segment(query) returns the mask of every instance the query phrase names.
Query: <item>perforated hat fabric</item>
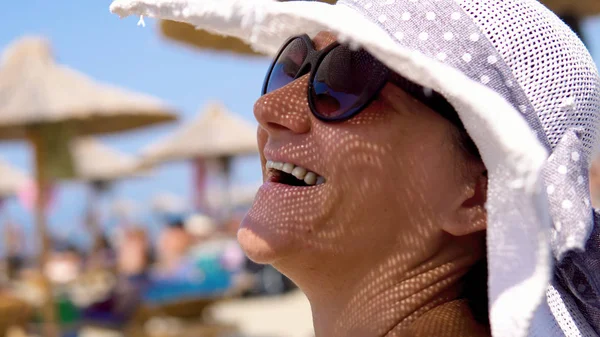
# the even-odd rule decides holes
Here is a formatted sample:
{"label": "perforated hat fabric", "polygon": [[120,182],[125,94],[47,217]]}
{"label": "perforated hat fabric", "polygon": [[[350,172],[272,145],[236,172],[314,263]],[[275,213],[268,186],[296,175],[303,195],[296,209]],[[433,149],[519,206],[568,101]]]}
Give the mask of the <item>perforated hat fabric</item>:
{"label": "perforated hat fabric", "polygon": [[583,44],[561,20],[535,0],[341,0],[334,6],[310,2],[281,3],[265,0],[116,0],[110,9],[121,16],[136,14],[186,22],[210,31],[242,38],[258,50],[273,54],[289,36],[305,33],[311,35],[323,30],[333,31],[341,42],[365,49],[395,72],[418,84],[442,94],[455,109],[478,148],[489,173],[487,210],[488,216],[487,244],[488,248],[490,319],[493,337],[556,336],[597,336],[600,331],[600,217],[595,216],[590,204],[588,167],[599,142],[600,82],[597,69]]}

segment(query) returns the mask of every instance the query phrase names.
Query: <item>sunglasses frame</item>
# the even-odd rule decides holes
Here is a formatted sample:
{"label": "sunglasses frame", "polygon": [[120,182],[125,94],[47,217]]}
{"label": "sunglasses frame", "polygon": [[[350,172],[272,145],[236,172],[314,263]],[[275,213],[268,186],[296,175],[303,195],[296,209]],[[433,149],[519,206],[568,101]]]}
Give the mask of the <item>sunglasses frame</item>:
{"label": "sunglasses frame", "polygon": [[313,84],[318,68],[326,56],[333,50],[338,47],[345,47],[336,41],[332,43],[321,50],[317,51],[314,46],[312,39],[306,33],[298,36],[294,36],[288,39],[282,46],[276,55],[271,64],[264,80],[262,89],[261,96],[267,94],[268,84],[274,68],[281,55],[292,42],[298,39],[304,42],[307,48],[307,54],[298,71],[290,83],[310,72],[307,95],[310,109],[313,115],[318,119],[325,122],[340,122],[345,121],[353,117],[359,113],[376,99],[379,93],[389,80],[392,73],[386,66],[374,58],[372,60],[382,68],[381,83],[377,85],[377,89],[372,92],[364,90],[355,102],[361,102],[356,106],[352,106],[349,110],[338,116],[330,117],[320,114],[316,108],[316,102],[313,100],[316,95]]}

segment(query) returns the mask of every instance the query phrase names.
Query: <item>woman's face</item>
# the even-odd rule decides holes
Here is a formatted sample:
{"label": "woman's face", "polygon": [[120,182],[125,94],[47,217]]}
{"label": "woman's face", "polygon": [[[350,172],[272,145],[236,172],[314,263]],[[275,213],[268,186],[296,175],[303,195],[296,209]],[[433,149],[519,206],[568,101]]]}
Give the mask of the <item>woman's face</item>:
{"label": "woman's face", "polygon": [[[325,123],[315,118],[310,111],[307,96],[308,74],[297,80],[258,99],[254,107],[254,114],[259,123],[258,140],[265,184],[260,188],[252,207],[242,223],[237,237],[250,259],[264,263],[275,263],[281,259],[306,257],[320,262],[333,257],[345,257],[353,261],[362,256],[367,257],[393,251],[401,251],[407,254],[434,253],[447,234],[446,228],[455,228],[457,222],[466,221],[461,211],[470,195],[470,180],[466,174],[467,160],[453,134],[453,125],[390,83],[386,85],[377,99],[352,119],[339,123]],[[310,187],[292,186],[270,181],[270,174],[265,167],[267,160],[288,163],[303,167],[325,178],[325,183]],[[335,40],[331,34],[321,33],[313,40],[316,50],[322,49]]]}

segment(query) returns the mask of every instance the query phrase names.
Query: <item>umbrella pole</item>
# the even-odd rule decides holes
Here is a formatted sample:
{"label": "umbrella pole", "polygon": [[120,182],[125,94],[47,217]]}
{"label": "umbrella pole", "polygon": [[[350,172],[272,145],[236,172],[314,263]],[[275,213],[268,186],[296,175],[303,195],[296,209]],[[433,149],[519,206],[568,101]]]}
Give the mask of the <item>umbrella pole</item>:
{"label": "umbrella pole", "polygon": [[228,156],[221,159],[222,166],[223,184],[222,203],[221,201],[222,209],[222,219],[223,223],[227,223],[231,217],[232,209],[231,211],[232,206],[230,189],[231,187],[231,164],[232,158]]}
{"label": "umbrella pole", "polygon": [[192,165],[194,170],[194,174],[193,178],[194,180],[193,197],[192,195],[193,203],[193,210],[196,212],[200,212],[212,216],[214,210],[210,206],[208,202],[206,193],[207,185],[212,163],[208,160],[204,158],[196,158],[192,161]]}
{"label": "umbrella pole", "polygon": [[92,237],[92,247],[91,254],[93,255],[97,253],[100,247],[102,233],[99,222],[97,216],[96,208],[99,202],[101,191],[94,183],[90,183],[90,191],[88,199],[88,211],[87,221],[88,229],[91,233]]}
{"label": "umbrella pole", "polygon": [[43,141],[37,132],[30,133],[30,140],[32,141],[35,153],[35,173],[38,192],[35,204],[35,219],[36,229],[41,239],[41,248],[40,255],[38,260],[42,286],[42,317],[43,335],[47,337],[58,337],[58,328],[56,322],[56,315],[51,284],[44,272],[44,268],[49,257],[49,249],[50,244],[47,232],[45,208],[45,203],[48,198],[48,191],[49,183],[48,178],[45,173],[46,159],[48,153],[44,153],[41,142]]}

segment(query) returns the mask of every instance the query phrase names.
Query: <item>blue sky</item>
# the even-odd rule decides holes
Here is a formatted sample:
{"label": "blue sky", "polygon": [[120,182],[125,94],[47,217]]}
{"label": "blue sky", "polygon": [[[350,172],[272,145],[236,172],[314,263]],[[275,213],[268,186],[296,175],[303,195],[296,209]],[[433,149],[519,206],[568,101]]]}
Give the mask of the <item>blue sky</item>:
{"label": "blue sky", "polygon": [[[24,35],[41,35],[51,40],[57,60],[98,80],[156,96],[176,107],[180,112],[182,123],[191,120],[205,103],[214,99],[223,101],[230,110],[255,124],[252,116],[252,104],[259,94],[260,88],[269,60],[262,58],[240,58],[230,55],[193,50],[160,38],[154,20],[146,19],[146,28],[137,26],[137,18],[120,19],[107,11],[111,1],[105,0],[72,1],[22,0],[7,2],[0,13],[0,50],[4,48],[14,40]],[[150,179],[127,181],[117,184],[114,193],[115,197],[136,199],[142,207],[154,193],[169,192],[188,196],[191,192],[189,167],[182,162],[161,166]],[[56,202],[50,215],[50,225],[54,233],[71,236],[79,236],[85,193],[85,186],[72,184],[60,187]],[[102,138],[108,144],[118,149],[132,154],[174,129],[176,124]],[[0,157],[18,167],[30,172],[31,164],[31,150],[24,142],[0,144]],[[251,159],[239,162],[234,173],[238,183],[253,183],[260,179],[257,162]],[[588,43],[593,55],[600,61],[600,19],[592,19],[585,22],[585,31],[588,36]],[[32,226],[30,216],[20,208],[16,202],[10,202],[6,211],[28,228]]]}

